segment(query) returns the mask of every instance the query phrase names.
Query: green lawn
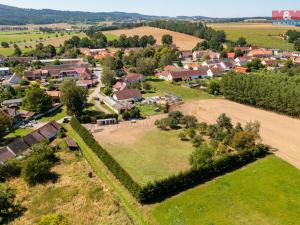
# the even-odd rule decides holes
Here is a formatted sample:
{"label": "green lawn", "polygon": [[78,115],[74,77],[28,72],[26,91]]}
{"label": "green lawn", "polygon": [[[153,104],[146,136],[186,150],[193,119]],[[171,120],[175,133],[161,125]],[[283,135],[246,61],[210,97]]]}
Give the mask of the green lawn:
{"label": "green lawn", "polygon": [[148,81],[152,87],[155,91],[154,93],[149,94],[145,94],[144,97],[151,96],[163,96],[167,94],[172,94],[182,98],[182,99],[186,101],[188,100],[203,99],[214,98],[214,96],[208,94],[202,91],[184,86],[180,85],[181,84],[175,85],[171,84],[170,82],[161,80],[156,78],[153,78]]}
{"label": "green lawn", "polygon": [[142,118],[143,117],[147,117],[160,114],[163,112],[159,112],[155,111],[157,107],[153,106],[154,105],[142,104],[137,104],[137,106],[140,110]]}
{"label": "green lawn", "polygon": [[269,156],[234,172],[218,178],[212,181],[176,196],[159,204],[153,206],[152,212],[159,224],[168,225],[229,225],[251,225],[255,224],[264,225],[291,225],[300,224],[300,171],[275,156]]}
{"label": "green lawn", "polygon": [[120,37],[114,34],[109,33],[105,33],[105,37],[106,36],[108,41],[111,41],[116,40]]}
{"label": "green lawn", "polygon": [[155,128],[139,135],[141,136],[134,143],[126,144],[100,143],[122,166],[137,182],[143,185],[155,180],[162,179],[179,172],[184,171],[189,168],[189,164],[188,159],[190,155],[194,150],[194,149],[191,143],[181,141],[177,136],[180,131],[162,131]]}
{"label": "green lawn", "polygon": [[[0,55],[8,56],[13,54],[14,50],[13,45],[15,43],[20,47],[23,52],[27,52],[32,50],[39,43],[43,43],[46,45],[51,44],[57,47],[61,44],[63,44],[65,40],[69,39],[73,36],[76,35],[82,37],[86,35],[82,33],[81,34],[75,33],[65,33],[63,37],[60,33],[58,37],[57,38],[55,33],[51,34],[47,33],[43,33],[36,30],[31,30],[33,31],[18,31],[4,32],[0,32],[0,43],[4,41],[4,42],[8,42],[11,46],[8,48],[4,48],[0,47]],[[33,48],[25,48],[25,46],[30,47],[30,46]]]}
{"label": "green lawn", "polygon": [[40,122],[44,122],[57,121],[62,119],[67,116],[66,109],[62,108],[60,108],[60,109],[53,113],[43,117],[40,119],[39,120]]}
{"label": "green lawn", "polygon": [[13,132],[12,132],[6,136],[4,137],[7,138],[12,138],[21,137],[25,136],[33,131],[33,129],[29,128],[20,128],[18,129]]}
{"label": "green lawn", "polygon": [[246,38],[247,42],[253,45],[261,47],[270,48],[277,48],[285,50],[294,50],[293,45],[287,42],[287,41],[280,37],[280,35],[285,34],[287,30],[292,29],[300,29],[295,27],[282,27],[274,26],[271,24],[256,25],[252,24],[230,23],[224,23],[222,24],[210,24],[213,28],[219,30],[223,30],[226,32],[228,40],[235,41],[242,36]]}

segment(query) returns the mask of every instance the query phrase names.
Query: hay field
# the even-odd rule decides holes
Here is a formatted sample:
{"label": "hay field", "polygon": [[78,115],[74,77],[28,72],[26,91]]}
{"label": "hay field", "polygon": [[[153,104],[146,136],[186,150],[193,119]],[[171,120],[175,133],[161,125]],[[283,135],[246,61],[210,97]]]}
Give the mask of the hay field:
{"label": "hay field", "polygon": [[242,36],[246,38],[248,43],[256,46],[268,48],[277,48],[285,50],[293,50],[293,44],[288,43],[282,36],[284,34],[290,29],[300,30],[300,28],[289,26],[274,26],[270,23],[218,23],[214,24],[209,24],[207,25],[217,30],[223,30],[226,32],[228,40],[235,41]]}
{"label": "hay field", "polygon": [[162,29],[150,27],[145,26],[147,27],[140,27],[131,29],[127,29],[110,31],[104,32],[107,33],[114,34],[119,36],[123,34],[127,36],[140,35],[138,36],[147,35],[153,35],[156,40],[157,40],[157,44],[161,44],[162,35],[169,34],[173,36],[173,42],[182,50],[190,50],[194,48],[196,44],[200,41],[200,39],[192,36]]}
{"label": "hay field", "polygon": [[117,197],[113,194],[111,189],[101,180],[94,174],[91,179],[87,174],[93,170],[85,159],[77,153],[71,152],[66,150],[58,153],[61,162],[53,167],[51,170],[59,175],[58,181],[54,183],[40,184],[34,187],[29,188],[25,183],[22,178],[16,178],[9,181],[9,186],[16,189],[17,197],[17,202],[26,209],[22,215],[9,223],[12,225],[26,225],[37,224],[41,216],[55,213],[64,215],[67,219],[69,224],[76,225],[105,224],[128,225],[133,224],[131,220],[119,203]]}

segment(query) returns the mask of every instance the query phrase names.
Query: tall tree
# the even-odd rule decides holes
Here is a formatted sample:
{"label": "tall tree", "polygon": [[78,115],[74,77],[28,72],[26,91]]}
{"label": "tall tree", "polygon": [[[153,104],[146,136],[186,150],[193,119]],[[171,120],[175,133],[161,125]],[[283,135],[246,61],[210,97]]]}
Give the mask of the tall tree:
{"label": "tall tree", "polygon": [[87,90],[81,87],[77,87],[75,81],[71,79],[68,79],[63,82],[60,87],[61,94],[60,98],[62,103],[66,106],[69,113],[78,116],[82,115],[83,110],[85,105],[87,101]]}
{"label": "tall tree", "polygon": [[51,108],[52,106],[52,101],[50,95],[49,97],[45,90],[40,88],[41,87],[32,87],[28,89],[27,89],[25,93],[25,97],[24,97],[22,105],[25,110],[26,108],[26,110],[38,113],[44,112]]}

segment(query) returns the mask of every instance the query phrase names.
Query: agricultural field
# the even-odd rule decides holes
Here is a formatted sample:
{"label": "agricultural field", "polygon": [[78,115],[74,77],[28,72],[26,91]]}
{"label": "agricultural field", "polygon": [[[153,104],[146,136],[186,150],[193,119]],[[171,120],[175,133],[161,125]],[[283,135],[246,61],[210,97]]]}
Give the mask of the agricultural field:
{"label": "agricultural field", "polygon": [[222,23],[218,24],[207,24],[217,30],[224,30],[227,35],[227,39],[232,41],[236,41],[240,37],[242,36],[246,38],[247,42],[255,46],[269,48],[277,48],[285,50],[294,50],[293,45],[287,42],[282,36],[284,34],[290,29],[300,30],[300,28],[285,26],[274,26],[270,23]]}
{"label": "agricultural field", "polygon": [[155,120],[160,118],[164,115],[158,115],[145,120],[136,121],[136,123],[126,122],[117,125],[106,127],[100,132],[95,132],[94,135],[96,140],[113,156],[136,181],[142,185],[145,185],[149,182],[167,177],[190,168],[188,160],[190,155],[194,150],[194,148],[191,143],[181,141],[178,137],[179,131],[162,131],[156,128],[154,124]]}
{"label": "agricultural field", "polygon": [[300,224],[300,217],[299,213],[300,207],[300,192],[299,188],[300,182],[300,174],[298,170],[275,156],[268,156],[241,169],[215,179],[207,183],[187,191],[154,206],[151,210],[158,223],[162,225],[173,225],[177,224],[184,225],[198,225],[202,224],[227,225],[242,225],[258,224],[263,225],[296,224]]}
{"label": "agricultural field", "polygon": [[[64,35],[58,34],[58,37],[56,37],[56,34],[43,33],[35,30],[33,31],[18,31],[4,32],[0,32],[0,43],[4,41],[4,42],[8,42],[11,46],[8,48],[4,48],[0,47],[0,55],[8,56],[13,54],[14,50],[13,45],[15,43],[20,47],[23,52],[26,52],[32,50],[35,46],[35,45],[39,43],[43,43],[45,45],[51,44],[57,47],[61,44],[63,44],[65,40],[70,39],[73,35],[77,35],[81,37],[85,36],[82,32],[81,34],[75,33],[64,33]],[[27,48],[24,47],[27,46]],[[29,47],[31,46],[32,48]]]}
{"label": "agricultural field", "polygon": [[205,92],[185,86],[182,86],[180,83],[176,84],[171,84],[170,82],[166,81],[153,77],[153,78],[147,80],[147,81],[151,86],[153,90],[153,93],[145,94],[144,97],[151,96],[165,96],[166,94],[170,94],[175,95],[182,98],[185,101],[193,100],[198,99],[206,99],[215,98],[214,96],[210,95]]}
{"label": "agricultural field", "polygon": [[169,34],[173,36],[173,43],[177,46],[182,50],[189,50],[193,49],[200,40],[201,39],[192,36],[162,29],[151,27],[138,27],[138,28],[119,30],[118,30],[103,32],[106,34],[113,34],[119,36],[123,34],[127,36],[140,35],[138,36],[145,35],[153,35],[156,40],[157,40],[157,44],[161,44],[162,35]]}
{"label": "agricultural field", "polygon": [[300,169],[300,154],[299,150],[300,142],[299,136],[300,130],[300,120],[298,119],[260,109],[221,99],[215,99],[213,100],[204,100],[190,101],[179,107],[179,108],[184,114],[188,114],[196,116],[200,122],[202,121],[210,123],[214,123],[219,115],[222,113],[226,113],[232,119],[234,123],[239,122],[244,124],[250,121],[259,121],[261,125],[260,133],[262,138],[262,142],[273,147],[276,155],[285,160],[296,167]]}
{"label": "agricultural field", "polygon": [[110,189],[95,175],[90,179],[88,175],[92,170],[87,161],[78,153],[70,152],[66,150],[58,153],[61,162],[53,167],[51,170],[59,175],[58,181],[54,183],[49,183],[29,188],[21,178],[12,179],[9,184],[12,188],[16,189],[17,197],[17,201],[26,209],[22,215],[10,223],[13,225],[36,224],[41,216],[54,213],[64,215],[70,224],[78,225],[103,224],[133,224],[129,218]]}

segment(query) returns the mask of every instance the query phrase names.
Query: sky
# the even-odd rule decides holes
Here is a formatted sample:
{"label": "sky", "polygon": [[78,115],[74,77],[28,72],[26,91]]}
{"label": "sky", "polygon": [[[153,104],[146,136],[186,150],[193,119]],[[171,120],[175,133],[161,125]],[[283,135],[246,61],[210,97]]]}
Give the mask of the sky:
{"label": "sky", "polygon": [[121,11],[124,12],[135,12],[149,15],[172,16],[197,16],[220,17],[234,17],[267,16],[271,16],[271,10],[300,10],[300,0],[0,0],[0,4],[3,4],[25,8],[43,9],[41,8],[64,10],[80,11],[103,12]]}

